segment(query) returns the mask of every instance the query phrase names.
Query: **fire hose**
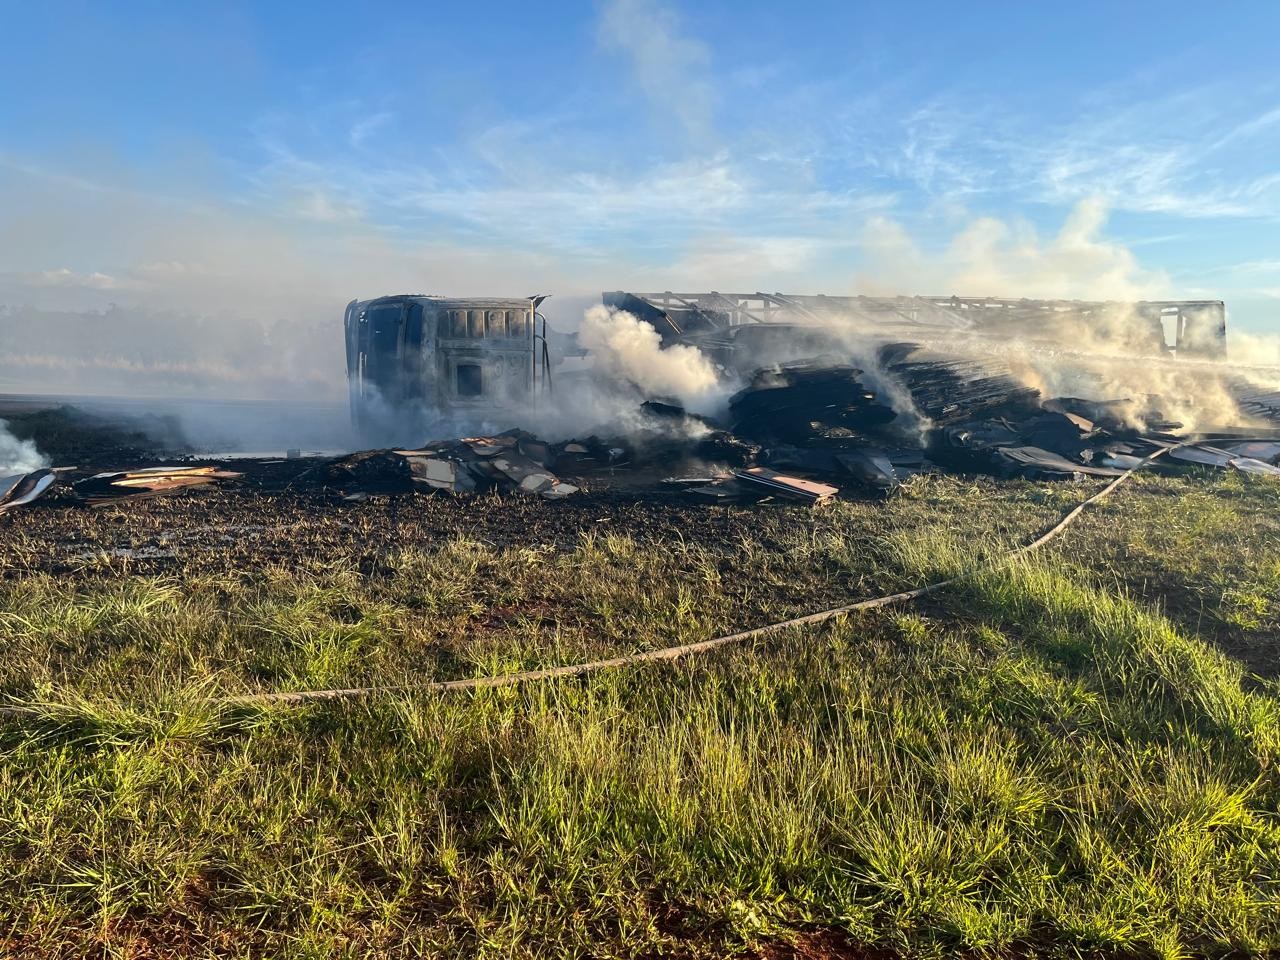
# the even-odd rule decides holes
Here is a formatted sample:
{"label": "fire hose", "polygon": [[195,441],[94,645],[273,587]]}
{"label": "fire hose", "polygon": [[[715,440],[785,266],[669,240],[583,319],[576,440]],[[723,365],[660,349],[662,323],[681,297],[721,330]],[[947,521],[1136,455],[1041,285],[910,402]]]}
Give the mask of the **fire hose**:
{"label": "fire hose", "polygon": [[[1078,504],[1036,539],[987,562],[971,571],[906,591],[860,601],[710,639],[658,649],[641,651],[609,658],[504,674],[404,685],[389,685],[257,693],[214,698],[212,704],[229,709],[276,705],[293,706],[321,702],[342,701],[395,693],[444,693],[496,688],[583,675],[637,664],[672,661],[772,635],[795,628],[817,624],[853,613],[906,603],[932,594],[963,581],[982,570],[989,569],[1041,548],[1062,534],[1086,509],[1108,497],[1139,471],[1163,455],[1193,442],[1185,441],[1157,450],[1113,479],[1103,488]],[[36,710],[17,704],[0,708],[0,716],[29,715]]]}
{"label": "fire hose", "polygon": [[399,686],[376,686],[261,693],[221,698],[217,703],[226,707],[249,707],[261,705],[298,705],[316,702],[348,700],[388,693],[446,693],[503,687],[576,676],[643,663],[672,661],[779,633],[793,628],[817,624],[853,613],[909,602],[929,595],[960,582],[982,569],[988,569],[1039,549],[1058,537],[1089,507],[1105,499],[1140,470],[1162,456],[1191,442],[1186,441],[1155,451],[1111,481],[1102,489],[1077,505],[1038,538],[991,561],[976,570],[906,591],[856,602],[706,640],[609,658],[504,674]]}

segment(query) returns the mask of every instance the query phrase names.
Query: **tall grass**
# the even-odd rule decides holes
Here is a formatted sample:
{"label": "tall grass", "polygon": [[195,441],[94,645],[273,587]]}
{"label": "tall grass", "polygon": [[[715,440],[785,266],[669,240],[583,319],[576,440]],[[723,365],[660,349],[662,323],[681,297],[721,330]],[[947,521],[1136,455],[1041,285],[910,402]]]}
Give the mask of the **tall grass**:
{"label": "tall grass", "polygon": [[677,665],[627,669],[559,683],[441,698],[403,694],[297,710],[213,710],[210,694],[253,687],[484,671],[705,636],[746,612],[763,618],[803,603],[796,575],[812,568],[826,584],[915,582],[964,568],[997,545],[952,537],[895,535],[873,543],[829,527],[794,535],[795,557],[750,541],[724,556],[678,541],[657,557],[626,536],[590,537],[576,551],[499,550],[468,542],[392,558],[394,581],[369,584],[345,568],[266,571],[262,577],[67,586],[35,579],[30,601],[14,596],[3,625],[25,656],[3,673],[12,697],[29,712],[0,726],[0,913],[10,953],[262,956],[628,956],[725,954],[819,927],[910,954],[1264,955],[1280,950],[1280,696],[1074,549],[991,567],[919,611],[879,612]]}

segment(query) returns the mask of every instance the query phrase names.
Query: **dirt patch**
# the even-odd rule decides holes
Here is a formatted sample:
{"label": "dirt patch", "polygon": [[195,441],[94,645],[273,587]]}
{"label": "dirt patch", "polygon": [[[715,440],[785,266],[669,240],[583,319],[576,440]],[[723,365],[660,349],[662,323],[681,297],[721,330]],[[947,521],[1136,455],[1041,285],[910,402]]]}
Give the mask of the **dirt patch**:
{"label": "dirt patch", "polygon": [[791,940],[764,945],[748,956],[764,960],[898,960],[903,955],[893,950],[856,943],[836,931],[803,932]]}

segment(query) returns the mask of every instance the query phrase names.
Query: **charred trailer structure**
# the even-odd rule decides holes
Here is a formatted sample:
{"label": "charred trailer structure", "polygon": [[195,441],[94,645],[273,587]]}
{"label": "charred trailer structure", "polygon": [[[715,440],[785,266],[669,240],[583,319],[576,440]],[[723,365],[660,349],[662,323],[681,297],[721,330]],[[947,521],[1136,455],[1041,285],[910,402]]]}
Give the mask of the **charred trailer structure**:
{"label": "charred trailer structure", "polygon": [[550,369],[544,317],[536,310],[545,297],[460,299],[421,295],[398,295],[348,303],[344,319],[348,384],[353,425],[361,435],[400,435],[438,423],[479,426],[502,416],[504,411],[527,406],[537,394],[550,388]]}
{"label": "charred trailer structure", "polygon": [[1137,356],[1219,358],[1226,356],[1226,313],[1223,301],[1095,301],[923,296],[890,297],[803,295],[775,293],[642,293],[604,291],[603,302],[653,324],[666,343],[691,342],[729,366],[735,354],[756,355],[777,348],[797,356],[836,344],[831,330],[848,326],[892,340],[920,339],[945,333],[1003,342],[1011,338],[1068,351],[1084,345]]}

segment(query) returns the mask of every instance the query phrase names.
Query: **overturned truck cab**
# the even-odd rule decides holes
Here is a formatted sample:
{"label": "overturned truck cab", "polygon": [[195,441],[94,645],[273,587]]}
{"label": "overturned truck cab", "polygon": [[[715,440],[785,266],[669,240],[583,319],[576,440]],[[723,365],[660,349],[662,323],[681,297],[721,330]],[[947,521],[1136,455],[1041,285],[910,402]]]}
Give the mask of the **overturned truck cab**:
{"label": "overturned truck cab", "polygon": [[[345,314],[346,356],[352,423],[360,435],[408,439],[417,431],[444,424],[458,429],[477,428],[501,420],[507,412],[525,406],[549,384],[544,320],[536,309],[545,297],[460,299],[421,295],[398,295],[348,303]],[[544,327],[540,334],[536,325],[541,319]]]}

